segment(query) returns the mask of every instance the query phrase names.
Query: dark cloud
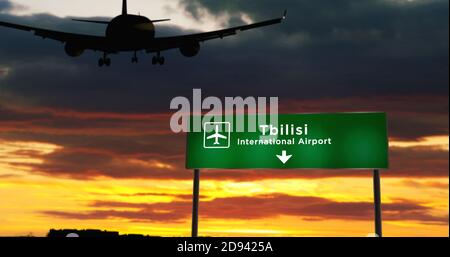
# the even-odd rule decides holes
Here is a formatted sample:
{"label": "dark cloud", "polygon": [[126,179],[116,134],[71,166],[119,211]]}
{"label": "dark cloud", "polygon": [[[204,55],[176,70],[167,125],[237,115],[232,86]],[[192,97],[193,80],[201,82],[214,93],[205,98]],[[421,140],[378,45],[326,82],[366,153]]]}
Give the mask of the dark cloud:
{"label": "dark cloud", "polygon": [[156,151],[149,154],[143,154],[137,157],[118,155],[114,155],[107,153],[63,149],[55,152],[45,157],[44,163],[34,167],[36,172],[48,175],[68,176],[73,178],[84,179],[95,178],[101,176],[105,176],[115,178],[142,178],[165,179],[169,178],[186,179],[190,177],[189,173],[173,163],[173,157],[166,157]]}
{"label": "dark cloud", "polygon": [[[257,2],[249,0],[216,1],[212,0],[182,0],[181,2],[187,12],[199,19],[203,19],[201,10],[206,9],[215,15],[227,14],[233,17],[240,17],[243,13],[248,14],[255,20],[261,20],[276,14],[280,15],[284,9],[288,9],[288,21],[280,28],[286,33],[306,33],[313,42],[319,43],[321,47],[343,41],[352,45],[359,45],[363,47],[374,47],[370,43],[400,42],[410,39],[414,39],[413,44],[405,47],[414,47],[424,39],[439,37],[443,40],[448,31],[448,11],[448,1],[443,0],[421,1],[400,1],[366,0],[362,1],[348,0],[337,1],[329,0],[312,2],[307,0],[280,0],[275,3],[270,0],[261,0]],[[442,47],[444,42],[434,42]]]}
{"label": "dark cloud", "polygon": [[[316,221],[329,219],[352,220],[373,220],[373,202],[338,202],[318,197],[294,196],[282,194],[274,194],[272,195],[261,195],[253,197],[239,197],[219,198],[209,201],[202,201],[202,211],[200,215],[204,218],[215,219],[257,219],[273,217],[281,215],[297,216],[303,219]],[[186,220],[191,214],[191,203],[187,201],[177,201],[166,203],[158,203],[148,204],[142,203],[110,202],[99,201],[92,204],[94,210],[83,213],[77,213],[57,211],[43,211],[42,214],[58,217],[76,219],[96,219],[123,218],[143,222],[174,222]],[[448,224],[448,217],[430,215],[431,208],[410,201],[398,201],[383,204],[383,218],[388,221],[407,220],[417,221],[422,223],[441,224]]]}
{"label": "dark cloud", "polygon": [[411,173],[418,177],[425,177],[436,175],[446,177],[449,175],[449,164],[448,151],[424,147],[396,148],[395,147],[390,149],[390,153],[391,165],[390,170],[385,173],[386,174],[392,172],[394,176],[401,177],[408,177]]}
{"label": "dark cloud", "polygon": [[[226,11],[237,14],[230,17],[235,20],[240,12],[249,14],[256,20],[278,16],[284,8],[289,8],[289,18],[284,24],[245,33],[234,38],[205,43],[200,55],[193,59],[186,59],[175,50],[167,52],[168,65],[164,67],[154,67],[150,65],[150,56],[142,57],[142,64],[130,65],[130,53],[113,57],[114,66],[109,69],[100,69],[94,66],[99,53],[89,53],[76,60],[64,56],[62,44],[36,38],[29,33],[1,29],[3,39],[0,43],[0,64],[11,68],[10,74],[0,81],[4,99],[7,95],[10,101],[20,99],[26,102],[41,105],[82,110],[133,112],[151,112],[167,110],[171,98],[178,95],[190,96],[192,88],[203,88],[205,94],[220,96],[249,95],[280,96],[284,102],[290,99],[303,100],[312,98],[412,94],[425,93],[435,95],[448,93],[448,1],[427,1],[400,4],[393,1],[290,1],[286,0],[275,3],[271,1],[189,1],[185,8],[193,13],[202,5],[215,14]],[[102,34],[103,25],[86,25],[47,15],[16,17],[3,14],[0,19],[50,28],[75,32]],[[184,34],[189,32],[176,27],[158,26],[159,34]]]}
{"label": "dark cloud", "polygon": [[387,113],[388,121],[388,131],[391,138],[402,140],[418,140],[423,137],[435,135],[448,135],[449,121],[448,115],[449,103],[447,95],[432,95],[420,94],[418,95],[409,94],[400,96],[379,96],[344,98],[337,99],[333,98],[327,98],[303,101],[297,100],[286,101],[282,103],[280,113],[304,113],[327,112],[343,112],[366,111],[383,111]]}
{"label": "dark cloud", "polygon": [[32,108],[34,109],[8,107],[0,105],[0,124],[1,122],[0,132],[10,132],[29,131],[31,127],[33,132],[38,133],[58,135],[111,135],[120,136],[118,135],[129,136],[171,134],[169,127],[170,114],[134,114],[106,113],[94,113],[84,112],[84,113],[68,111],[60,111],[52,109],[42,109]]}
{"label": "dark cloud", "polygon": [[14,5],[9,1],[7,0],[0,0],[0,12],[8,11],[12,9],[13,9]]}
{"label": "dark cloud", "polygon": [[[293,63],[296,68],[295,75],[281,77],[296,78],[296,85],[291,85],[292,93],[298,96],[301,90],[302,96],[319,95],[314,89],[320,88],[328,91],[321,94],[339,95],[358,94],[383,94],[387,91],[394,93],[401,93],[424,90],[426,84],[434,90],[448,92],[448,0],[428,1],[390,1],[374,0],[356,1],[352,0],[334,1],[283,0],[274,2],[269,0],[255,1],[248,0],[236,1],[193,0],[195,1],[183,1],[186,10],[200,19],[199,10],[206,8],[214,14],[227,13],[234,16],[244,13],[250,14],[256,21],[274,15],[274,9],[289,9],[289,14],[286,23],[266,35],[266,40],[275,44],[280,55],[285,54],[286,62],[277,62],[285,71],[289,71]],[[287,44],[294,40],[290,48],[281,46]],[[272,72],[275,77],[280,73]],[[295,58],[295,62],[290,61]]]}
{"label": "dark cloud", "polygon": [[[131,65],[128,54],[113,56],[113,68],[96,68],[96,60],[100,53],[88,52],[77,60],[66,57],[61,43],[36,38],[30,33],[0,27],[0,137],[9,140],[47,142],[65,147],[43,158],[45,163],[31,167],[34,172],[85,179],[101,176],[118,177],[189,179],[192,175],[184,169],[185,135],[172,135],[168,129],[168,118],[167,114],[170,100],[175,96],[182,95],[190,97],[193,88],[202,88],[204,95],[229,96],[280,96],[282,112],[387,111],[389,119],[389,133],[392,139],[419,140],[427,135],[448,135],[448,1],[423,1],[399,4],[394,1],[330,1],[283,1],[265,1],[194,1],[184,2],[185,9],[198,17],[198,8],[206,8],[214,14],[229,12],[233,22],[239,23],[243,12],[258,20],[280,15],[276,9],[289,8],[289,19],[281,25],[243,33],[237,37],[205,43],[199,56],[193,59],[185,59],[175,50],[167,52],[168,65],[161,67],[151,67],[149,57],[142,56],[140,65]],[[391,153],[391,170],[384,176],[405,177],[448,177],[448,151],[425,148],[392,148]],[[341,176],[368,176],[371,174],[358,171],[317,171],[311,172],[260,170],[236,171],[204,171],[204,178],[246,180],[272,178],[315,178]],[[0,20],[71,32],[102,35],[104,25],[87,25],[45,14],[19,17],[1,13]],[[159,35],[176,35],[191,32],[176,27],[158,26]],[[157,162],[170,165],[172,169],[158,168]],[[11,103],[21,108],[11,110]]]}

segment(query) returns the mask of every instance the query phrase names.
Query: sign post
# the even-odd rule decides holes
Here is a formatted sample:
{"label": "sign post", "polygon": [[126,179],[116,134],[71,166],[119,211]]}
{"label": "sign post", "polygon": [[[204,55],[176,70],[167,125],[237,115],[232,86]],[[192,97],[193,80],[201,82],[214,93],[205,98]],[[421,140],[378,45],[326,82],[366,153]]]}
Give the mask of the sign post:
{"label": "sign post", "polygon": [[200,170],[198,169],[194,169],[193,190],[193,201],[192,222],[192,228],[191,233],[192,231],[192,237],[198,237],[198,222],[199,204],[199,200],[200,180]]}
{"label": "sign post", "polygon": [[380,178],[380,174],[379,170],[374,170],[373,173],[373,182],[374,200],[375,220],[375,232],[376,236],[381,237],[382,237],[382,228],[381,199]]}
{"label": "sign post", "polygon": [[[194,169],[192,236],[198,236],[198,214],[200,169],[213,169],[373,169],[374,202],[375,206],[375,233],[381,237],[381,201],[379,169],[388,169],[388,140],[386,114],[377,112],[370,113],[338,113],[277,115],[275,120],[272,116],[261,117],[257,115],[227,116],[213,116],[203,119],[200,131],[192,131],[187,134],[187,144],[186,165],[187,169]],[[251,129],[251,122],[256,123]]]}

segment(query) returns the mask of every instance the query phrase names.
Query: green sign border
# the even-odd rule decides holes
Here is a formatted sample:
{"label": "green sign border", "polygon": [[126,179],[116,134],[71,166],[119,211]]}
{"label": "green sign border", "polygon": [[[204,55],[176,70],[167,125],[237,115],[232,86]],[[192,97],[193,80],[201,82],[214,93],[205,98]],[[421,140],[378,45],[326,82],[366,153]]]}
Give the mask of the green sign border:
{"label": "green sign border", "polygon": [[[253,146],[252,150],[250,146],[238,146],[235,141],[235,137],[254,138],[259,138],[260,132],[233,132],[230,149],[203,149],[203,132],[187,132],[186,169],[315,169],[389,169],[387,121],[386,113],[380,112],[348,112],[346,113],[321,113],[299,114],[278,114],[279,124],[289,123],[298,126],[308,123],[309,138],[331,138],[334,144],[314,146],[308,145],[275,145]],[[229,119],[235,120],[239,117],[247,121],[250,117],[259,115],[239,115],[237,116],[219,116],[222,121]],[[284,165],[276,155],[281,155],[284,149],[287,155],[293,155]],[[278,136],[279,139],[289,138],[292,136]],[[266,115],[266,120],[269,121],[270,117]],[[298,139],[302,136],[294,136]]]}

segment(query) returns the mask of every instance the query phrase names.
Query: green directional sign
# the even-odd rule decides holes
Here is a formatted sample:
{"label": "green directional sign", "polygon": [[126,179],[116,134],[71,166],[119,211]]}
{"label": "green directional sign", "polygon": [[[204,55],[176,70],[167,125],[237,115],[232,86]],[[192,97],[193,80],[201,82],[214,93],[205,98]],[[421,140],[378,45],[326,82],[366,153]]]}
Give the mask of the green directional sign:
{"label": "green directional sign", "polygon": [[274,116],[260,116],[256,115],[207,117],[209,119],[191,119],[201,121],[201,127],[200,131],[189,132],[187,136],[187,151],[186,166],[190,169],[208,168],[219,169],[249,169],[270,168],[279,169],[302,168],[347,169],[388,169],[388,142],[386,113],[331,113],[329,114],[299,114],[277,115],[278,119],[274,123]]}

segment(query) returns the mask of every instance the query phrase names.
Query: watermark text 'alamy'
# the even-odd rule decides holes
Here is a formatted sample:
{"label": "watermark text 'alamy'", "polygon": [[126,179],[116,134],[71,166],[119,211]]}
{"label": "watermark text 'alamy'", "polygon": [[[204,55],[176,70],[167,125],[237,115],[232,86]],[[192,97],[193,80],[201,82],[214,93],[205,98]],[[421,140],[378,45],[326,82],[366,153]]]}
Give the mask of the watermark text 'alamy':
{"label": "watermark text 'alamy'", "polygon": [[[278,124],[277,118],[278,114],[278,97],[255,97],[249,96],[245,98],[239,96],[233,97],[224,97],[224,103],[219,97],[211,96],[202,99],[202,93],[201,89],[193,89],[192,103],[188,98],[181,96],[173,98],[170,104],[170,109],[176,111],[172,116],[170,122],[171,129],[174,133],[187,132],[200,132],[202,128],[202,124],[211,120],[220,121],[224,116],[226,121],[235,117],[234,125],[232,129],[238,132],[242,132],[246,131],[253,132],[257,131],[260,125],[267,124],[267,120],[268,116],[271,124]],[[243,118],[248,113],[247,120]]]}

